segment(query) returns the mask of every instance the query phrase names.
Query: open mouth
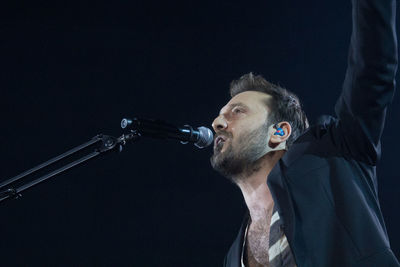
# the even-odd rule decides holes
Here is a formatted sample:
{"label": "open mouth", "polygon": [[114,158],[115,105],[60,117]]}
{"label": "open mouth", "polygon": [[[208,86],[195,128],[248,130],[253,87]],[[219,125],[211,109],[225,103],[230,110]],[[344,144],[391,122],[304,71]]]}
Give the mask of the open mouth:
{"label": "open mouth", "polygon": [[223,136],[220,136],[216,137],[216,138],[214,142],[214,148],[219,147],[223,145],[227,138]]}

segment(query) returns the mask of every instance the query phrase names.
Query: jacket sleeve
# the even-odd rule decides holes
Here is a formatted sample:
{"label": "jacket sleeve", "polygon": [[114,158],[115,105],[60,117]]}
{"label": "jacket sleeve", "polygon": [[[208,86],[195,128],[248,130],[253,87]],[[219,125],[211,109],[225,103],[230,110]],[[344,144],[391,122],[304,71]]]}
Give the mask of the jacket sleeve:
{"label": "jacket sleeve", "polygon": [[397,41],[395,27],[396,0],[352,0],[352,18],[353,22],[347,69],[342,92],[335,106],[335,111],[338,118],[337,132],[341,149],[355,158],[370,164],[375,165],[380,156],[380,140],[384,126],[385,117],[388,106],[392,100],[395,88],[395,76],[397,68]]}

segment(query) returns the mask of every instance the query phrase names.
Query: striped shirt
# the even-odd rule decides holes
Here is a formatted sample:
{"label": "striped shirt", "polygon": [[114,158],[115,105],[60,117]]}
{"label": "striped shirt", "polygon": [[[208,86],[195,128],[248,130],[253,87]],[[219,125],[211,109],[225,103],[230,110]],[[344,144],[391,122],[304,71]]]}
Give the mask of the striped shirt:
{"label": "striped shirt", "polygon": [[[290,248],[286,237],[282,229],[282,224],[277,210],[274,210],[273,216],[271,217],[270,228],[270,233],[269,248],[268,252],[269,256],[269,267],[296,267],[295,261]],[[250,219],[246,227],[242,249],[241,258],[241,267],[246,267],[243,260],[244,258],[243,256],[246,246],[247,235]]]}

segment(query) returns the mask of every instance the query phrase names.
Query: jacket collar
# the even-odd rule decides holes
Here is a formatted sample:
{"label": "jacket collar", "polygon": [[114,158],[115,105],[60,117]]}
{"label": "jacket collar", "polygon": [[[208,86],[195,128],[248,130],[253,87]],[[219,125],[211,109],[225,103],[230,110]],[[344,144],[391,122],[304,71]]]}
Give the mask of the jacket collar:
{"label": "jacket collar", "polygon": [[[296,140],[296,141],[273,168],[268,176],[267,183],[274,201],[275,206],[278,211],[283,224],[283,230],[288,240],[289,244],[294,244],[295,215],[294,210],[294,204],[290,194],[291,188],[286,174],[290,166],[305,153],[310,144],[311,135],[303,135]],[[294,253],[293,256],[301,256]],[[300,260],[300,258],[296,258],[296,262]]]}
{"label": "jacket collar", "polygon": [[293,163],[302,155],[303,155],[306,150],[310,145],[314,138],[311,133],[311,131],[306,131],[304,134],[297,138],[290,148],[289,149],[283,156],[281,159],[285,166],[288,167]]}

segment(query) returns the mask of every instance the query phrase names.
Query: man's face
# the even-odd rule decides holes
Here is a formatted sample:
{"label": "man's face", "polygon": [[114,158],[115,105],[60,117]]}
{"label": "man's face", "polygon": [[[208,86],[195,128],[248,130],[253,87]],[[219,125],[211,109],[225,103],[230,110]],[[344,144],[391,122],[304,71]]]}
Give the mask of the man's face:
{"label": "man's face", "polygon": [[212,167],[226,177],[233,179],[238,176],[243,176],[243,174],[249,174],[257,169],[257,160],[267,153],[268,127],[266,123],[268,111],[265,103],[272,97],[267,94],[254,91],[246,91],[235,96],[222,108],[219,115],[214,121],[212,125],[216,133],[214,141],[214,152],[210,160]]}

